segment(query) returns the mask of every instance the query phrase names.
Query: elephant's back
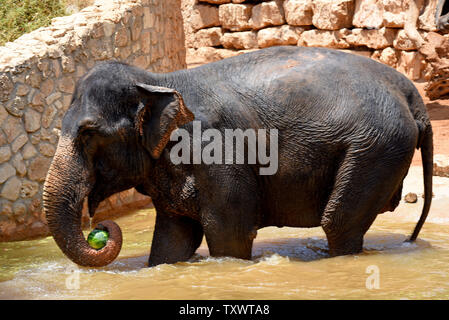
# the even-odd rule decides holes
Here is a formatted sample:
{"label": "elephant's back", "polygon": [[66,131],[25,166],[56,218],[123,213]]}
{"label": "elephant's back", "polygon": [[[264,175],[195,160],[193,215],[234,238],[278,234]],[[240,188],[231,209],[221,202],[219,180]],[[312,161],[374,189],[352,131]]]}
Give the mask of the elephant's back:
{"label": "elephant's back", "polygon": [[[189,70],[192,77],[198,81],[203,94],[197,100],[206,113],[213,109],[212,114],[219,112],[232,113],[232,117],[237,118],[242,114],[255,116],[262,126],[275,126],[281,130],[300,128],[322,135],[326,132],[315,128],[328,128],[327,132],[337,135],[347,131],[361,134],[360,130],[373,127],[385,133],[404,127],[416,126],[410,111],[411,99],[419,99],[419,95],[412,82],[394,69],[368,58],[332,49],[306,47],[280,46],[260,50],[226,59]],[[213,107],[217,103],[218,109]]]}

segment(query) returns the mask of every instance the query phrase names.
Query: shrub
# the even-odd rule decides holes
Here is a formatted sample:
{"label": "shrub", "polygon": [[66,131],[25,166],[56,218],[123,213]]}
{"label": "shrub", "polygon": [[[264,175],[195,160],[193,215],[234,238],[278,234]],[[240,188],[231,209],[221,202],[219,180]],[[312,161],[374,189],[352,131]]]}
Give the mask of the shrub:
{"label": "shrub", "polygon": [[52,18],[67,15],[65,1],[57,0],[0,0],[0,46],[9,41],[13,41],[24,34],[32,31],[40,27],[49,25]]}

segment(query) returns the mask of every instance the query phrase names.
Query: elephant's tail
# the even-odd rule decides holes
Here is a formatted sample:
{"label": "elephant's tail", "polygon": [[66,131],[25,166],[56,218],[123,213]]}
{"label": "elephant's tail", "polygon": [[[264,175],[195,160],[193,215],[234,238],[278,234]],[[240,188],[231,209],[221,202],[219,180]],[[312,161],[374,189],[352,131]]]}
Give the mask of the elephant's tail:
{"label": "elephant's tail", "polygon": [[419,135],[419,141],[417,147],[421,149],[421,154],[423,170],[424,182],[424,203],[421,215],[419,220],[409,240],[410,241],[415,241],[426,219],[429,212],[430,207],[432,200],[432,188],[433,166],[433,134],[431,125],[429,120],[425,119],[428,121],[420,122],[418,119],[417,123],[420,130]]}

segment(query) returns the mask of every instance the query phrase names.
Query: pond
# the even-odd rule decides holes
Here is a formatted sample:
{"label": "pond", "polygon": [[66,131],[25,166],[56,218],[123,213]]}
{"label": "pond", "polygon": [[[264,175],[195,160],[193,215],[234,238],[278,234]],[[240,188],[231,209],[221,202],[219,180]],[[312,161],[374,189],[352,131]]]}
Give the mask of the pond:
{"label": "pond", "polygon": [[[140,210],[116,220],[123,230],[123,247],[118,259],[108,266],[99,269],[78,267],[62,254],[51,237],[38,240],[7,243],[0,243],[0,299],[449,299],[449,179],[435,177],[433,207],[416,243],[404,242],[412,231],[420,214],[423,200],[420,196],[417,204],[401,203],[394,213],[386,213],[379,216],[366,235],[363,254],[329,258],[327,252],[327,241],[321,228],[302,229],[269,227],[260,230],[254,243],[252,260],[210,257],[205,240],[190,261],[150,268],[146,267],[150,248],[155,218],[155,209]],[[404,192],[412,191],[420,195],[422,187],[421,167],[412,167],[404,185]]]}

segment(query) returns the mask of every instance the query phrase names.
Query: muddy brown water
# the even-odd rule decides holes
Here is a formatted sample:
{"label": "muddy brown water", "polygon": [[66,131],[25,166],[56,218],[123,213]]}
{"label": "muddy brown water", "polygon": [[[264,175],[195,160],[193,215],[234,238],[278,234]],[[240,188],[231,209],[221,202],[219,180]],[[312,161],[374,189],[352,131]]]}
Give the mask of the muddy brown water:
{"label": "muddy brown water", "polygon": [[77,267],[62,254],[51,237],[39,240],[7,243],[0,243],[0,299],[449,299],[449,178],[434,178],[434,205],[417,242],[412,244],[404,242],[413,229],[422,208],[422,176],[420,167],[413,167],[405,181],[404,192],[414,191],[420,196],[417,204],[401,203],[394,213],[387,213],[379,216],[365,237],[364,252],[358,255],[329,258],[327,254],[327,241],[321,228],[302,229],[269,227],[259,230],[253,249],[253,259],[249,261],[230,258],[213,258],[209,256],[205,240],[191,261],[150,268],[146,267],[153,232],[155,213],[153,209],[142,210],[116,220],[122,229],[124,238],[123,248],[117,260],[110,265],[99,269]]}

